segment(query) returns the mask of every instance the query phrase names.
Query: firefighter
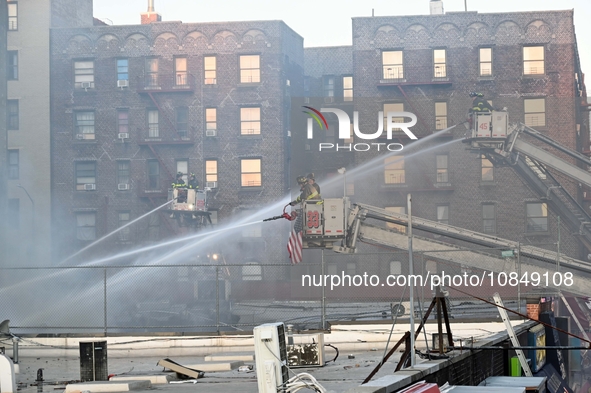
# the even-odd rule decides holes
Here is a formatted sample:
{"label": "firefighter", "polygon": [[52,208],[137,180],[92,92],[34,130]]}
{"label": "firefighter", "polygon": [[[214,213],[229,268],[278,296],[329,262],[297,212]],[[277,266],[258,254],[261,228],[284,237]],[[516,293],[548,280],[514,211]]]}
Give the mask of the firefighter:
{"label": "firefighter", "polygon": [[[177,195],[176,202],[179,203],[185,203],[187,197],[186,190],[179,190],[184,187],[185,189],[186,185],[183,179],[183,174],[180,172],[178,172],[175,180],[172,184],[172,188],[175,189],[180,189],[177,191]],[[170,214],[170,218],[178,218],[177,213],[173,211],[171,215]]]}
{"label": "firefighter", "polygon": [[180,172],[178,172],[175,180],[172,184],[172,188],[182,188],[186,187],[186,185],[183,179],[183,174]]}
{"label": "firefighter", "polygon": [[294,206],[303,202],[316,200],[318,205],[322,203],[321,196],[313,185],[309,184],[307,176],[299,176],[297,179],[298,184],[300,185],[300,189],[301,193],[294,201],[290,202],[290,206]]}
{"label": "firefighter", "polygon": [[188,188],[191,189],[199,189],[199,183],[197,179],[196,180],[196,175],[193,173],[191,173],[189,177],[188,184]]}
{"label": "firefighter", "polygon": [[493,111],[493,107],[484,99],[484,95],[481,93],[472,92],[468,95],[473,98],[472,106],[469,112],[471,113],[475,113],[491,112]]}
{"label": "firefighter", "polygon": [[309,184],[310,184],[315,188],[319,195],[321,193],[320,188],[320,186],[315,182],[315,178],[314,173],[310,173],[307,175],[308,183]]}

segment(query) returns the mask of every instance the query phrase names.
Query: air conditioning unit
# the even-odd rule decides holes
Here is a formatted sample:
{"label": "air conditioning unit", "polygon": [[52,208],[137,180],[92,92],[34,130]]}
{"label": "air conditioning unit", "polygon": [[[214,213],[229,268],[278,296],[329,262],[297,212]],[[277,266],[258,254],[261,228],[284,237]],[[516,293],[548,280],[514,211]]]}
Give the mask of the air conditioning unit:
{"label": "air conditioning unit", "polygon": [[307,104],[311,103],[310,102],[310,98],[309,97],[305,97],[304,99],[304,103]]}
{"label": "air conditioning unit", "polygon": [[118,138],[121,139],[129,139],[129,133],[118,133]]}
{"label": "air conditioning unit", "polygon": [[258,393],[275,393],[285,391],[282,387],[289,379],[287,364],[287,354],[285,332],[285,324],[281,323],[269,323],[258,326],[253,329],[254,337],[255,355],[258,389]]}
{"label": "air conditioning unit", "polygon": [[84,140],[85,138],[84,139],[84,134],[76,134],[76,139],[79,140]]}
{"label": "air conditioning unit", "polygon": [[122,88],[128,87],[129,85],[129,81],[127,80],[118,80],[117,83],[117,87]]}
{"label": "air conditioning unit", "polygon": [[96,190],[96,184],[85,184],[84,186],[84,190],[90,191],[91,190]]}
{"label": "air conditioning unit", "polygon": [[92,86],[92,82],[82,82],[81,84],[81,88],[86,89],[91,88]]}
{"label": "air conditioning unit", "polygon": [[206,182],[205,188],[206,187],[207,187],[212,189],[217,188],[217,182],[215,181],[211,182]]}
{"label": "air conditioning unit", "polygon": [[296,344],[287,345],[288,361],[288,365],[291,367],[321,367],[325,365],[324,342],[324,333],[316,333],[318,334],[298,335],[292,336],[299,339],[300,343]]}
{"label": "air conditioning unit", "polygon": [[122,190],[128,190],[130,189],[130,185],[128,184],[118,184],[118,190],[124,191]]}
{"label": "air conditioning unit", "polygon": [[217,134],[217,130],[215,129],[207,129],[206,132],[206,136],[209,137],[215,137]]}

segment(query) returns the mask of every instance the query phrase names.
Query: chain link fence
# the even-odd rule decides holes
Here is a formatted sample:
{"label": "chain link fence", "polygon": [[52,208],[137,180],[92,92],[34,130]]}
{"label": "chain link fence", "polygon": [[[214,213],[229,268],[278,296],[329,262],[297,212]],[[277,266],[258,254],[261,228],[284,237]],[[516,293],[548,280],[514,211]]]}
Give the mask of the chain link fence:
{"label": "chain link fence", "polygon": [[[437,285],[442,284],[451,317],[456,320],[477,319],[498,319],[498,313],[495,307],[487,303],[495,292],[500,293],[507,307],[525,314],[527,297],[539,297],[553,287],[552,275],[556,268],[548,263],[521,257],[519,250],[469,248],[468,254],[455,250],[445,250],[413,253],[413,271],[411,276],[408,251],[371,253],[367,252],[349,255],[317,250],[307,251],[306,262],[295,265],[227,264],[208,265],[204,264],[34,268],[0,268],[0,319],[10,319],[11,329],[21,334],[183,332],[218,332],[247,331],[263,323],[280,321],[294,325],[296,329],[327,329],[331,323],[357,321],[402,321],[410,316],[409,285],[414,283],[415,316],[421,317],[430,305]],[[524,263],[550,272],[548,286],[543,278],[535,286],[531,279],[532,272],[523,271],[521,267]],[[490,266],[490,270],[473,268],[475,259]]]}

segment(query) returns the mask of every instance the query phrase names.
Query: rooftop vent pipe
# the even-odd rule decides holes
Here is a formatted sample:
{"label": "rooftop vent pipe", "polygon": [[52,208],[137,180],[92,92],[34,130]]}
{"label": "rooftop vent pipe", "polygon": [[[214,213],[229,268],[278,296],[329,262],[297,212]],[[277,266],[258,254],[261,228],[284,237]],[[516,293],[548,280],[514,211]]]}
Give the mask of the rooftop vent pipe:
{"label": "rooftop vent pipe", "polygon": [[430,14],[433,15],[443,15],[444,13],[443,2],[440,0],[431,0],[430,3]]}

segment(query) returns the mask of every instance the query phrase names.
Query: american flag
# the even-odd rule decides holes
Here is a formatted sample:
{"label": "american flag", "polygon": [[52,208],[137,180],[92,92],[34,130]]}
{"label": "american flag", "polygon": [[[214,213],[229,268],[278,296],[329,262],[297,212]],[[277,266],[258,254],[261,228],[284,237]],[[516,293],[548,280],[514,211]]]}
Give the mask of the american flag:
{"label": "american flag", "polygon": [[302,221],[302,217],[298,216],[296,219],[287,244],[287,247],[292,264],[296,264],[302,262],[302,232],[303,226]]}

